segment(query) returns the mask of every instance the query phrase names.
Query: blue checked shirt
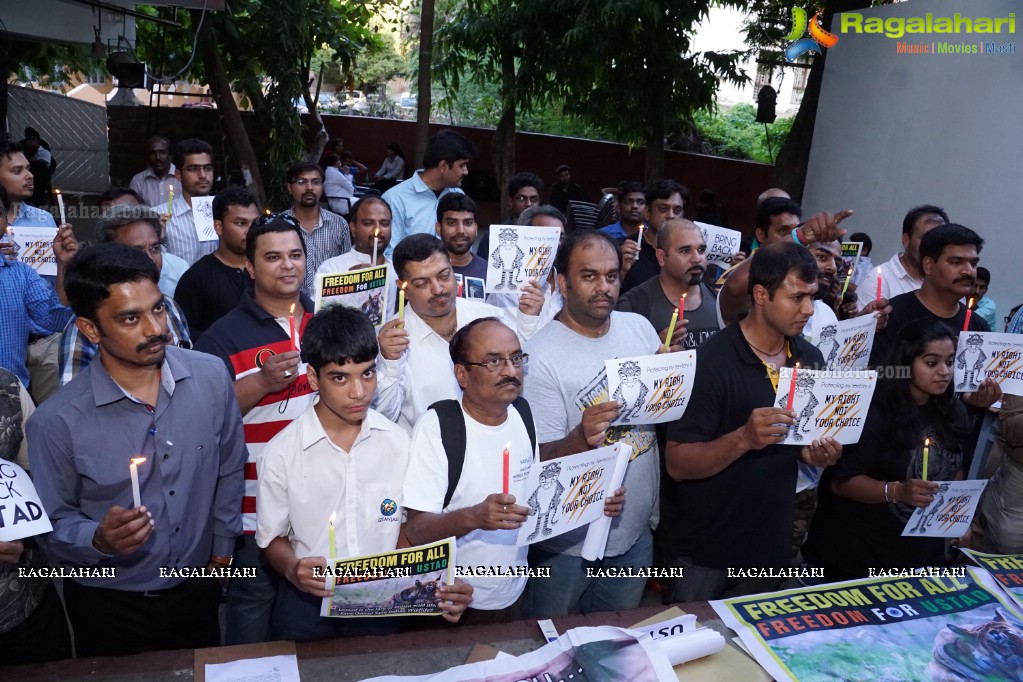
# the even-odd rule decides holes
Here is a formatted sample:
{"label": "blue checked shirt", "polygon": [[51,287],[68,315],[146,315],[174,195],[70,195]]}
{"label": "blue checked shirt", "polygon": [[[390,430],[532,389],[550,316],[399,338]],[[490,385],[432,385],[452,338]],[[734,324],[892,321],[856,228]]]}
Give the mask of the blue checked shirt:
{"label": "blue checked shirt", "polygon": [[34,269],[23,263],[0,258],[0,329],[0,366],[14,373],[24,385],[28,386],[30,377],[26,365],[26,349],[30,332],[34,330],[54,333],[62,330],[72,314],[71,310],[61,304],[53,288],[39,276]]}
{"label": "blue checked shirt", "polygon": [[1020,308],[1012,318],[1009,323],[1006,329],[1006,333],[1014,333],[1018,334],[1023,333],[1023,308]]}
{"label": "blue checked shirt", "polygon": [[[312,233],[306,232],[303,227],[303,236],[306,252],[306,267],[305,278],[302,289],[305,294],[311,298],[315,298],[314,287],[316,271],[322,263],[330,258],[346,253],[351,250],[352,244],[349,226],[346,220],[339,215],[321,208],[318,222]],[[289,208],[282,214],[294,216],[294,208]]]}
{"label": "blue checked shirt", "polygon": [[[65,328],[59,349],[60,385],[65,386],[93,361],[98,351],[98,345],[91,342],[81,333],[76,324],[77,316],[72,315]],[[169,330],[172,335],[172,345],[190,349],[191,345],[187,323],[184,315],[173,299],[165,295],[163,299],[167,309]]]}

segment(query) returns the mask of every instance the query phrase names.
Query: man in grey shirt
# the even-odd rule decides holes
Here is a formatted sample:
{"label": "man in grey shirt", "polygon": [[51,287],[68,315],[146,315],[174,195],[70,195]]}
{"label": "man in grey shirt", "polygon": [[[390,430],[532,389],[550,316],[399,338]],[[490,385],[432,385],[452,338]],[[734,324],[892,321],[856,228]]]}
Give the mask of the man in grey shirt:
{"label": "man in grey shirt", "polygon": [[[80,331],[100,348],[99,357],[34,413],[27,425],[29,459],[40,498],[54,530],[41,539],[53,563],[79,569],[76,576],[64,581],[64,597],[79,656],[118,655],[163,648],[196,648],[220,645],[218,610],[222,584],[212,577],[194,577],[205,568],[229,567],[236,536],[241,533],[242,471],[247,457],[241,417],[231,381],[220,359],[170,346],[166,307],[155,264],[139,250],[108,242],[81,251],[68,267],[66,289]],[[137,465],[139,501],[135,503],[129,465],[140,456],[146,459]]]}
{"label": "man in grey shirt", "polygon": [[603,560],[587,562],[580,556],[586,529],[569,532],[533,546],[530,555],[530,565],[550,567],[550,578],[529,580],[532,617],[545,618],[575,613],[616,610],[638,607],[645,584],[644,578],[603,577],[600,570],[652,566],[652,529],[658,521],[659,458],[653,426],[611,426],[621,407],[617,401],[609,401],[605,359],[654,354],[661,345],[651,324],[636,314],[612,311],[619,294],[620,254],[614,241],[598,231],[577,231],[564,238],[555,259],[558,283],[565,305],[556,318],[533,336],[524,346],[531,359],[524,382],[524,394],[532,407],[542,461],[623,441],[630,444],[633,451],[624,482],[627,497],[622,514],[613,521]]}

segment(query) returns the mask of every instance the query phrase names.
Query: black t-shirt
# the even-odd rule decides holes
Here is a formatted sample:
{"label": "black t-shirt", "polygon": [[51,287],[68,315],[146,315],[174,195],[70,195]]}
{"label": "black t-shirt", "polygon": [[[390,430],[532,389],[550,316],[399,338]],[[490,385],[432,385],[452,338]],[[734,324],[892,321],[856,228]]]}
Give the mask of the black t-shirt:
{"label": "black t-shirt", "polygon": [[[943,322],[957,335],[963,328],[966,312],[965,306],[960,305],[958,312],[953,317],[945,318],[935,315],[920,302],[916,292],[910,292],[893,297],[890,301],[892,312],[889,317],[885,329],[876,333],[870,357],[871,367],[885,363],[898,337],[899,332],[907,325],[919,319],[927,319]],[[975,311],[971,316],[969,330],[987,332],[991,329]]]}
{"label": "black t-shirt", "polygon": [[[821,499],[808,542],[813,548],[813,560],[824,568],[826,580],[833,581],[867,577],[870,568],[887,569],[934,566],[943,564],[945,542],[943,538],[900,536],[915,508],[899,503],[863,504],[836,495],[829,490]],[[859,443],[844,446],[842,459],[826,472],[821,485],[846,481],[859,475],[890,482],[922,478],[922,448],[925,437],[930,439],[928,478],[934,481],[953,481],[963,466],[963,443],[957,439],[945,443],[938,437],[932,418],[924,407],[917,407],[916,429],[910,441],[918,444],[908,449],[893,443],[889,422],[898,408],[889,401],[875,399],[869,411]],[[965,409],[961,403],[953,401],[960,424],[965,420]]]}
{"label": "black t-shirt", "polygon": [[484,287],[488,268],[488,262],[479,256],[474,254],[470,263],[465,266],[452,266],[459,289],[459,297],[481,300],[485,299]]}
{"label": "black t-shirt", "polygon": [[[801,446],[772,445],[745,453],[719,473],[707,478],[673,483],[671,493],[662,508],[661,522],[668,556],[685,557],[700,566],[718,569],[748,567],[788,567],[791,553],[793,504]],[[753,409],[773,406],[776,391],[762,362],[750,348],[737,322],[710,338],[698,349],[693,398],[681,419],[668,425],[667,440],[683,443],[700,443],[714,440],[745,425]],[[801,338],[789,338],[791,353],[786,365],[791,366],[798,361],[802,367],[822,368],[825,364],[819,351]]]}
{"label": "black t-shirt", "polygon": [[204,256],[194,263],[181,277],[175,291],[174,299],[185,314],[193,343],[214,323],[237,306],[245,290],[252,290],[253,283],[245,269],[229,267],[212,253]]}
{"label": "black t-shirt", "polygon": [[[640,314],[647,318],[659,333],[670,326],[671,318],[679,302],[668,299],[661,286],[659,277],[653,277],[631,290],[617,301],[616,310]],[[684,350],[693,350],[719,330],[714,291],[701,282],[701,304],[699,308],[684,312],[684,319],[689,320],[683,344]]]}
{"label": "black t-shirt", "polygon": [[[661,268],[656,256],[656,249],[644,239],[640,246],[639,258],[632,265],[627,275],[622,282],[621,291],[622,295],[653,277],[659,275]],[[637,241],[638,235],[625,237],[618,240],[619,245],[624,244],[626,240]]]}

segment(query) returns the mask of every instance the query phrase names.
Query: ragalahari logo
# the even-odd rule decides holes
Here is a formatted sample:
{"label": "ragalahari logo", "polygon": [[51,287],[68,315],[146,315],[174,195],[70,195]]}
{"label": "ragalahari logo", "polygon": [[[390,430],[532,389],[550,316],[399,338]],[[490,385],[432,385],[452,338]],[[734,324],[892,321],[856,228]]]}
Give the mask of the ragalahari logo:
{"label": "ragalahari logo", "polygon": [[[785,54],[787,61],[793,62],[803,55],[811,52],[822,55],[824,49],[832,47],[838,42],[839,37],[820,26],[818,13],[807,23],[807,12],[799,7],[792,7],[793,28],[786,38],[791,44],[786,50]],[[801,37],[808,31],[809,37]]]}

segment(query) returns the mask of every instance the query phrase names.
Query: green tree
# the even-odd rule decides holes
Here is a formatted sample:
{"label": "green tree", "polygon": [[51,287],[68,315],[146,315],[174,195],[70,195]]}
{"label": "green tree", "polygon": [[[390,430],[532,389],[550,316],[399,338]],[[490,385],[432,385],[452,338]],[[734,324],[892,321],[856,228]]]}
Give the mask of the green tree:
{"label": "green tree", "polygon": [[767,126],[766,131],[764,125],[755,121],[756,109],[749,104],[740,104],[723,111],[697,111],[694,117],[694,123],[704,144],[713,155],[750,160],[771,164],[781,145],[785,142],[794,119],[790,118],[782,118]]}

